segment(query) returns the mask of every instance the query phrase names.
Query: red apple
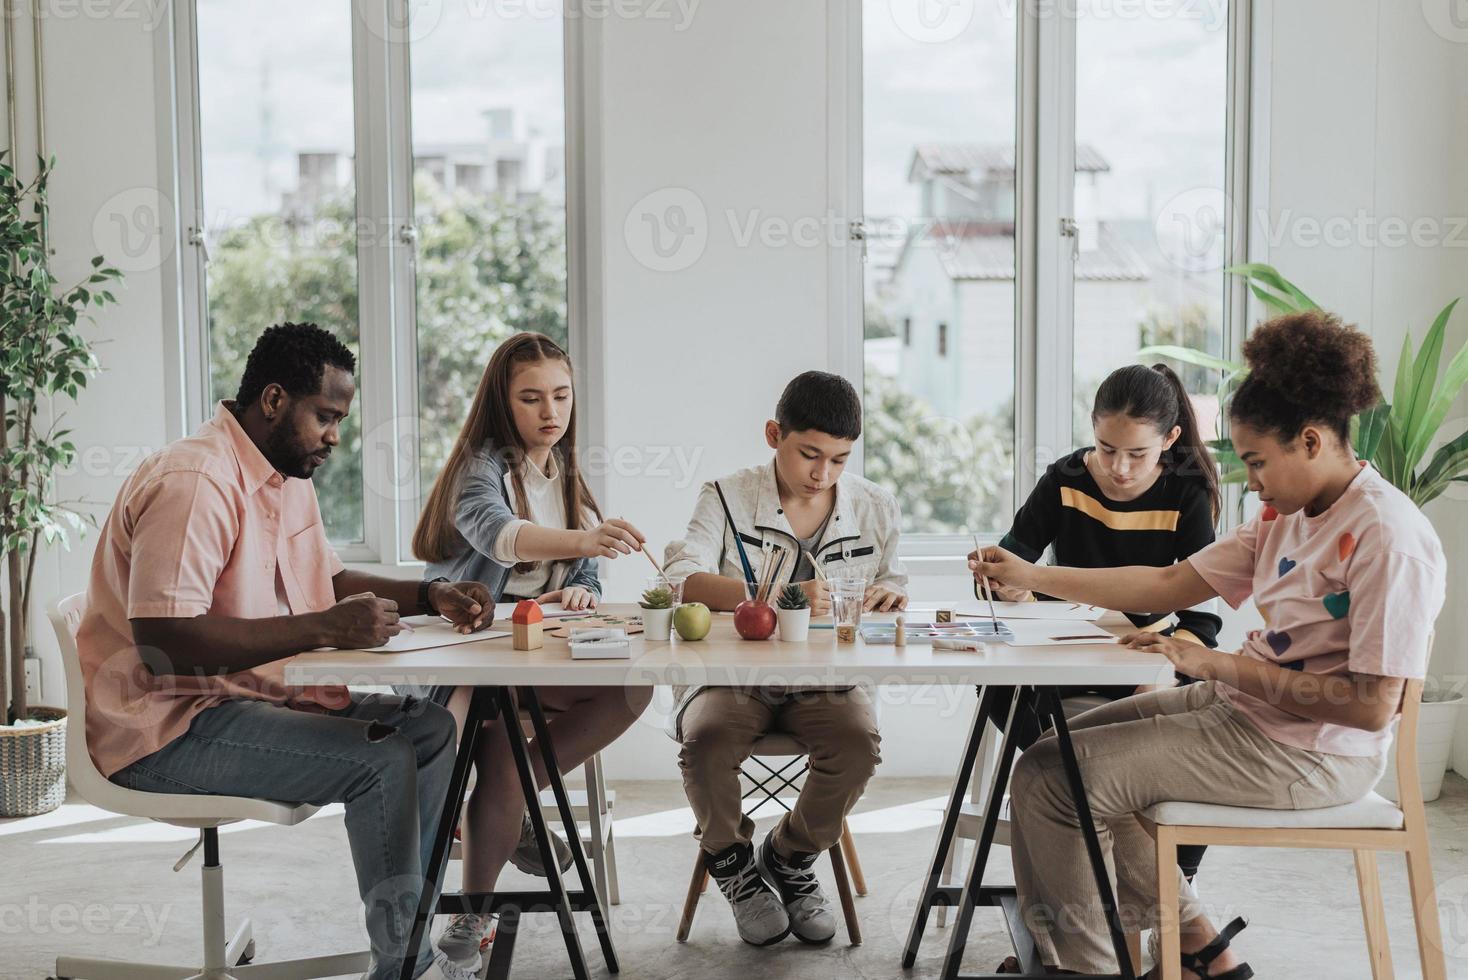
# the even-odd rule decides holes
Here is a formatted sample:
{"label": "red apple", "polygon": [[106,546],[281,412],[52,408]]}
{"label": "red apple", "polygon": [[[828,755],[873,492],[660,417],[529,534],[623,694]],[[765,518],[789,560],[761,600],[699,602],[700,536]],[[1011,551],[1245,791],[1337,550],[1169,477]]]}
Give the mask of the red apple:
{"label": "red apple", "polygon": [[740,636],[748,640],[764,640],[769,638],[776,629],[777,617],[774,609],[766,603],[747,600],[740,603],[734,610],[734,626]]}

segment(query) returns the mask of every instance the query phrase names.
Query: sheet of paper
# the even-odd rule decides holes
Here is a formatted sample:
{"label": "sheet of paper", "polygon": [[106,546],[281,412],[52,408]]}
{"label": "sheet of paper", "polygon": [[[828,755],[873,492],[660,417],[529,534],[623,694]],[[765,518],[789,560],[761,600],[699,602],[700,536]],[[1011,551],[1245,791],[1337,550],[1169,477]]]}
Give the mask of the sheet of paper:
{"label": "sheet of paper", "polygon": [[[549,603],[541,606],[543,617],[548,620],[570,616],[587,615],[588,611],[575,612],[565,610],[560,603]],[[494,622],[496,626],[509,624],[516,602],[502,602],[495,605]]]}
{"label": "sheet of paper", "polygon": [[1015,635],[1013,639],[1004,641],[1013,646],[1077,645],[1116,642],[1117,636],[1088,622],[1067,621],[1061,620],[1051,621],[1029,619],[1009,622]]}
{"label": "sheet of paper", "polygon": [[469,634],[461,634],[450,624],[439,616],[420,616],[405,617],[400,621],[412,627],[391,638],[387,644],[369,649],[373,652],[393,653],[440,647],[481,640],[511,636],[511,632],[488,629]]}
{"label": "sheet of paper", "polygon": [[[1103,607],[1084,604],[1054,601],[1034,602],[1018,602],[994,601],[994,610],[998,618],[1006,620],[1018,619],[1037,620],[1094,622],[1105,616],[1107,610]],[[981,600],[974,603],[967,603],[955,615],[964,618],[989,617],[988,604]]]}

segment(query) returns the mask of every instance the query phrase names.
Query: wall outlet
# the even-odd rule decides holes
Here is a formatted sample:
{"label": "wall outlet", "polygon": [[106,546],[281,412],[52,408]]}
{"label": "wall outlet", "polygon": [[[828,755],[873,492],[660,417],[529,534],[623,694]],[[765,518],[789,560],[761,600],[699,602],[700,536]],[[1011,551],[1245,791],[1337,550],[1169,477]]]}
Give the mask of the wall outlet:
{"label": "wall outlet", "polygon": [[42,664],[38,658],[26,658],[24,664],[27,702],[32,705],[37,705],[43,703],[42,694]]}

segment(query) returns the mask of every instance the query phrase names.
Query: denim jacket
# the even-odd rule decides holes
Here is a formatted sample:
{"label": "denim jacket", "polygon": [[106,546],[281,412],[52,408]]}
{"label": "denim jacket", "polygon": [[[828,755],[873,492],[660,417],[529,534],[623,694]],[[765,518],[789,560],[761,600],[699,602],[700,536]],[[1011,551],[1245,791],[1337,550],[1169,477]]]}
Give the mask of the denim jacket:
{"label": "denim jacket", "polygon": [[[506,456],[487,445],[479,451],[465,471],[455,511],[455,525],[460,541],[452,557],[444,561],[428,563],[424,577],[430,580],[441,577],[454,581],[477,580],[488,588],[496,601],[500,601],[513,566],[493,558],[495,541],[506,525],[519,519],[512,503]],[[601,590],[596,560],[581,558],[570,562],[559,582],[552,579],[551,588],[583,587],[600,598]]]}

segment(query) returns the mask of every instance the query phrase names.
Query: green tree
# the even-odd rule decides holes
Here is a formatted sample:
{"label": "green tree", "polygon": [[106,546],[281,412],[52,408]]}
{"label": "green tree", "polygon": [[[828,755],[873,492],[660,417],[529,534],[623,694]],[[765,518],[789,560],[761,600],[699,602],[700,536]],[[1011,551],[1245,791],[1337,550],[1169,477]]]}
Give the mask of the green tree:
{"label": "green tree", "polygon": [[963,420],[940,417],[929,405],[901,389],[897,382],[868,367],[865,383],[865,476],[894,493],[901,502],[905,530],[926,533],[964,533],[1008,528],[1014,467],[1012,419],[980,414]]}
{"label": "green tree", "polygon": [[[490,355],[498,344],[518,330],[535,330],[566,344],[566,266],[563,210],[550,202],[447,192],[421,173],[415,182],[418,245],[416,259],[419,447],[407,447],[419,459],[421,488],[428,487],[446,459]],[[222,235],[211,258],[209,289],[211,376],[215,398],[232,397],[250,348],[264,327],[283,320],[311,320],[332,331],[355,349],[359,336],[356,228],[351,195],[322,204],[308,223],[263,214]],[[355,412],[343,428],[343,446],[315,480],[329,536],[339,542],[362,537],[362,442],[359,417]]]}

